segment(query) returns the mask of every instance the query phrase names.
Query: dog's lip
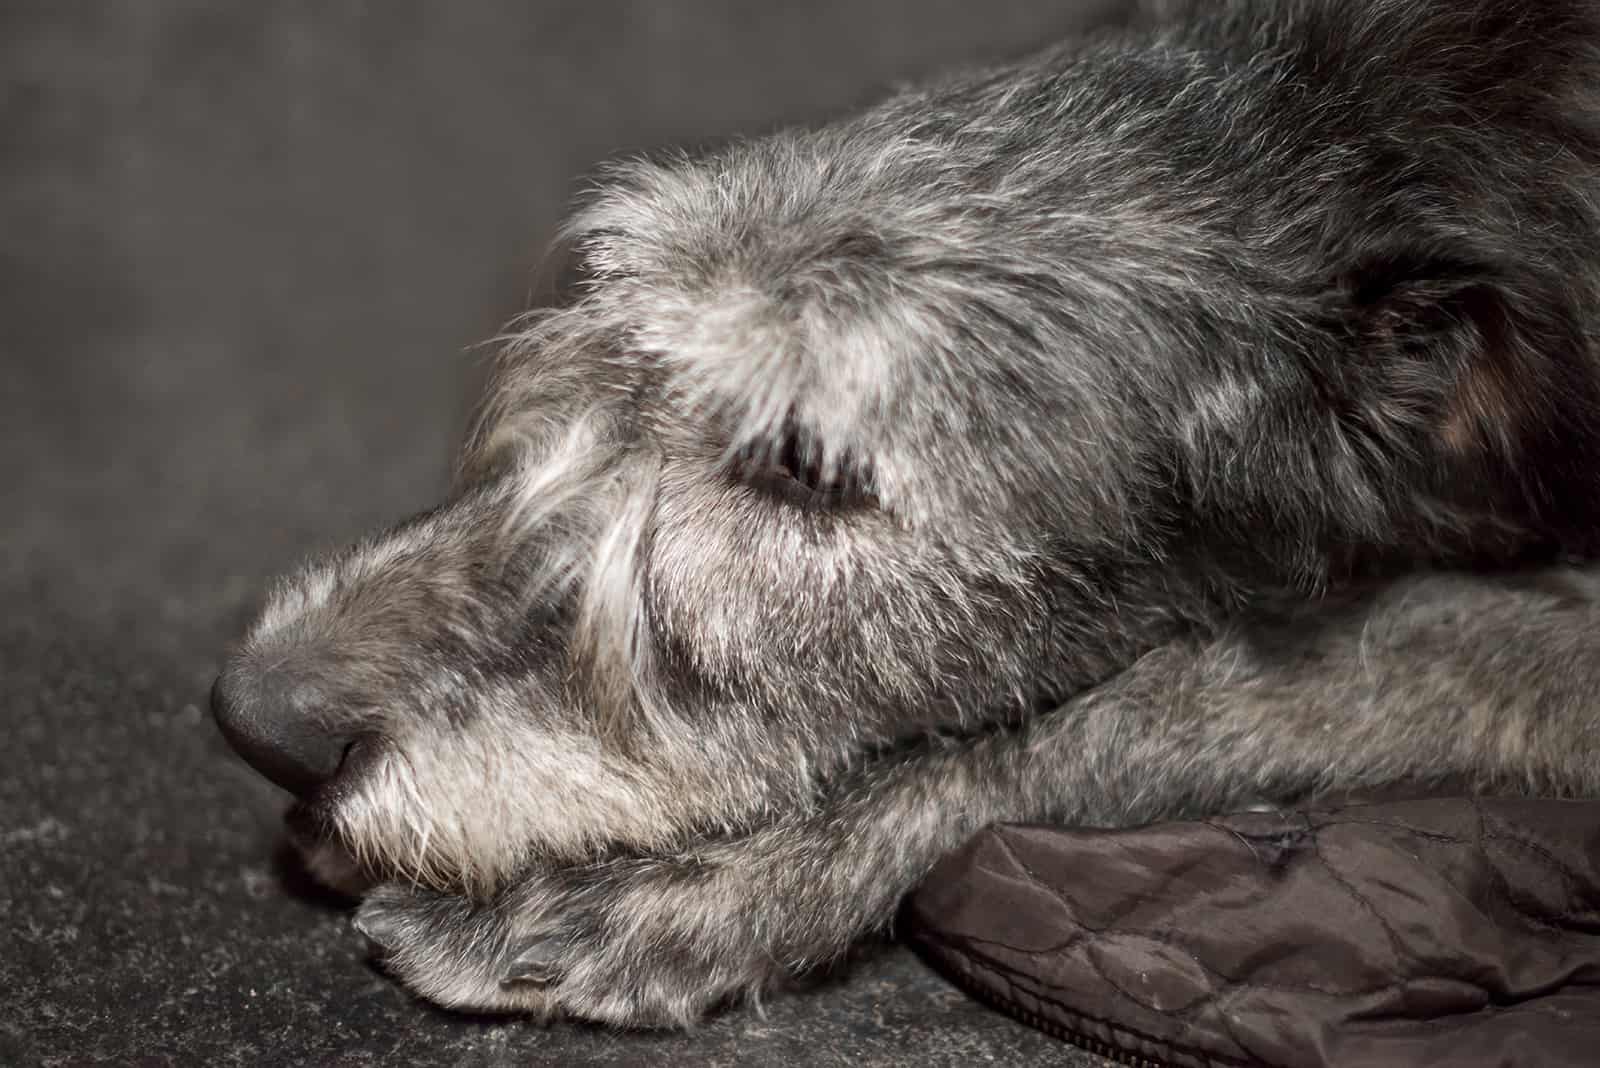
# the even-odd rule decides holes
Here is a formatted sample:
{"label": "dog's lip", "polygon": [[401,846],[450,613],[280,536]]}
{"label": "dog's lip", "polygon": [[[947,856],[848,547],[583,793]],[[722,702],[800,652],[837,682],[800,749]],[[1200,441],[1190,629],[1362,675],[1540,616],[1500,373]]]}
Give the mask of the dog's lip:
{"label": "dog's lip", "polygon": [[291,806],[285,816],[285,821],[294,836],[307,841],[322,841],[332,836],[335,826],[334,813],[360,780],[381,756],[383,744],[377,737],[361,736],[347,746],[333,775],[312,792]]}

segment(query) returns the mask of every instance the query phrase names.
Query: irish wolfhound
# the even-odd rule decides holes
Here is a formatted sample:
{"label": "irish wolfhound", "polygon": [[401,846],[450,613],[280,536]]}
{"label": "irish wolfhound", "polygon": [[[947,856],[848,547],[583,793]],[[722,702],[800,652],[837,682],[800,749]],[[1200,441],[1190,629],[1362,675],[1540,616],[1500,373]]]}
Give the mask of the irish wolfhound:
{"label": "irish wolfhound", "polygon": [[827,960],[879,926],[940,853],[996,819],[1120,823],[1330,790],[1454,776],[1480,789],[1580,792],[1599,788],[1595,578],[1561,563],[1593,554],[1599,477],[1600,17],[1592,0],[1219,0],[1173,22],[1063,46],[1029,61],[902,94],[854,119],[679,160],[620,165],[569,228],[588,275],[570,304],[521,323],[500,364],[445,505],[310,566],[281,584],[214,691],[219,723],[246,760],[300,797],[290,822],[323,877],[365,891],[357,921],[408,986],[447,1006],[565,1013],[625,1025],[677,1024]]}

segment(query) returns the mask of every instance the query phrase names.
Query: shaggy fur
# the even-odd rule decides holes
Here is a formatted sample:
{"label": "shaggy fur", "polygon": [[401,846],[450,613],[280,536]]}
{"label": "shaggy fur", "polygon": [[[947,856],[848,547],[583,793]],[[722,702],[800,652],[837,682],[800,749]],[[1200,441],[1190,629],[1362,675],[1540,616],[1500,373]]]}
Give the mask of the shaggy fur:
{"label": "shaggy fur", "polygon": [[1600,370],[1592,330],[1600,294],[1600,12],[1590,0],[1231,0],[898,97],[841,124],[731,146],[708,157],[619,165],[568,228],[588,274],[573,303],[523,322],[506,348],[445,505],[285,580],[217,684],[218,720],[246,756],[302,796],[292,821],[318,871],[366,891],[358,921],[407,985],[444,1005],[572,1014],[624,1025],[679,1024],[829,960],[878,927],[940,854],[995,819],[1117,823],[1368,786],[1455,777],[1478,789],[1590,792],[1600,789],[1591,640],[1596,580],[1557,561],[1593,555],[1600,472]]}

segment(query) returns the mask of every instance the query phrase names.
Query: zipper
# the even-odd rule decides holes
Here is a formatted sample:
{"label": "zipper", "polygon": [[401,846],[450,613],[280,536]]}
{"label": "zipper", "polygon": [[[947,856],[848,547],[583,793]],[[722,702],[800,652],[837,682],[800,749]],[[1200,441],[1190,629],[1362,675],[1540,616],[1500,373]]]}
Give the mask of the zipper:
{"label": "zipper", "polygon": [[[1076,1048],[1126,1068],[1183,1068],[1175,1063],[1131,1052],[1054,1020],[1042,1016],[1007,999],[992,988],[981,983],[972,973],[973,959],[959,953],[967,966],[942,966],[937,969],[943,976],[972,997],[994,1010]],[[1268,1068],[1259,1062],[1243,1062],[1228,1058],[1222,1059],[1196,1051],[1186,1053],[1191,1062],[1213,1068]],[[1121,1030],[1114,1025],[1106,1024],[1114,1030]]]}
{"label": "zipper", "polygon": [[957,980],[957,984],[977,1000],[1008,1016],[1070,1045],[1125,1068],[1175,1068],[1172,1064],[1127,1051],[1043,1017],[1011,1002],[978,983],[969,981],[965,975],[954,976],[951,969],[946,976]]}

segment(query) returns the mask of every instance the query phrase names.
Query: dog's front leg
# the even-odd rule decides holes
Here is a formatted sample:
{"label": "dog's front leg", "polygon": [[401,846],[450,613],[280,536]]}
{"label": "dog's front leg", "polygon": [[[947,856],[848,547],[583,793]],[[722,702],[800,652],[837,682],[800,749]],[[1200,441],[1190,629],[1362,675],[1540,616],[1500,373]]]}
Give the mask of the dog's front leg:
{"label": "dog's front leg", "polygon": [[583,868],[535,870],[485,905],[396,884],[378,889],[361,908],[360,925],[387,951],[389,967],[414,990],[450,1006],[564,1013],[626,1026],[685,1025],[722,1000],[758,994],[787,976],[834,959],[862,935],[888,925],[898,903],[941,855],[992,821],[1047,819],[1082,824],[1126,824],[1182,812],[1218,811],[1257,798],[1289,798],[1450,776],[1480,789],[1574,793],[1600,791],[1600,659],[1594,655],[1597,613],[1591,576],[1551,571],[1527,580],[1436,576],[1399,583],[1363,600],[1299,610],[1198,643],[1164,646],[1101,687],[1019,728],[954,741],[938,740],[861,766],[824,787],[814,808],[673,857],[618,859]]}
{"label": "dog's front leg", "polygon": [[1079,802],[1059,808],[1067,775],[1081,778],[1086,762],[1052,782],[1052,799],[1030,793],[1041,788],[1031,767],[1070,742],[1070,712],[1032,730],[931,745],[862,766],[831,785],[812,811],[791,814],[741,836],[708,840],[690,852],[668,857],[615,859],[588,867],[536,869],[487,904],[396,883],[378,889],[362,904],[357,925],[385,951],[388,968],[411,988],[437,1002],[464,1008],[557,1012],[623,1026],[683,1026],[722,1001],[755,996],[790,976],[833,960],[863,935],[886,926],[901,898],[942,854],[991,821],[1049,814],[1081,819],[1091,811]]}

